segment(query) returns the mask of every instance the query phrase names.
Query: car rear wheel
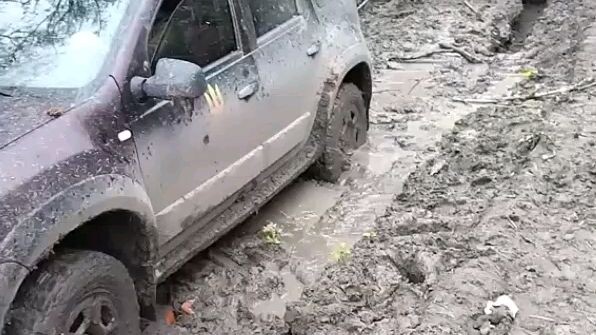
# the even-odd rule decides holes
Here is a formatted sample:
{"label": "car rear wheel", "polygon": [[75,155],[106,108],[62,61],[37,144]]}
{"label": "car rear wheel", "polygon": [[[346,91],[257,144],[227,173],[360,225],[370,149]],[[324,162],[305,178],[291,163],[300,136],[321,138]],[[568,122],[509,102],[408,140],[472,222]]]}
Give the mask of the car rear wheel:
{"label": "car rear wheel", "polygon": [[6,335],[56,334],[121,335],[140,334],[139,321],[139,308],[133,282],[123,264],[114,258],[103,253],[87,251],[68,251],[53,257],[38,268],[25,282],[21,288],[12,308],[9,322],[6,326]]}
{"label": "car rear wheel", "polygon": [[312,171],[316,178],[333,183],[337,182],[343,172],[349,167],[350,158],[354,150],[365,144],[367,139],[368,125],[367,110],[362,91],[355,84],[347,83],[341,86],[337,94],[328,122],[323,154],[313,167]]}

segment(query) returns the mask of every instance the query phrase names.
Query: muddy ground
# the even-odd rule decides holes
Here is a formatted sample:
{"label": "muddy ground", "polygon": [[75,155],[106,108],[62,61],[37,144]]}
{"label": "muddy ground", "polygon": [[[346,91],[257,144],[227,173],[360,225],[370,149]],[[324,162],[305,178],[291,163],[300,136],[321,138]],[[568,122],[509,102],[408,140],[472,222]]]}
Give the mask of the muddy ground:
{"label": "muddy ground", "polygon": [[[182,269],[161,288],[171,296],[165,297],[177,310],[182,302],[193,299],[195,315],[181,315],[176,322],[188,334],[535,334],[539,335],[596,334],[595,228],[596,138],[596,104],[592,100],[592,74],[596,52],[596,3],[591,0],[550,0],[545,4],[515,0],[447,0],[391,1],[373,0],[362,10],[362,22],[375,59],[375,80],[369,144],[354,155],[353,166],[340,185],[323,184],[306,179],[299,180],[253,218]],[[501,309],[488,316],[483,313],[487,302],[505,294],[510,296],[521,309],[514,319]],[[260,231],[271,222],[281,230],[280,245],[265,242]]]}

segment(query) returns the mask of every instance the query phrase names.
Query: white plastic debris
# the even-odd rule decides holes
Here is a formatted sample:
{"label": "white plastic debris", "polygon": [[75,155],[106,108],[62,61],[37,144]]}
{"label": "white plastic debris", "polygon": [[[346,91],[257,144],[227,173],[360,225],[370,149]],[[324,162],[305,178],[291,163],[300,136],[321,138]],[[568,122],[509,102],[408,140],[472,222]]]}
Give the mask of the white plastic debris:
{"label": "white plastic debris", "polygon": [[132,132],[129,130],[125,130],[118,133],[118,138],[120,142],[123,142],[129,140],[132,136]]}
{"label": "white plastic debris", "polygon": [[516,303],[507,295],[503,295],[498,297],[495,301],[488,301],[485,309],[484,310],[485,314],[488,315],[492,314],[494,307],[498,307],[503,306],[507,307],[509,313],[512,318],[515,318],[517,313],[520,311]]}

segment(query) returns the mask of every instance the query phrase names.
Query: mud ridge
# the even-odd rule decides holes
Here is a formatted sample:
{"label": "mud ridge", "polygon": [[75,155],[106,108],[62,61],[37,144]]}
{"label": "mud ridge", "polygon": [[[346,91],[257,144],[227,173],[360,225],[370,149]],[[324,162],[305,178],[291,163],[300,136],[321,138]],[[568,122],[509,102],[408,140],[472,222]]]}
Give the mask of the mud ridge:
{"label": "mud ridge", "polygon": [[[579,334],[595,333],[596,325],[590,316],[596,311],[594,283],[590,276],[594,268],[589,261],[596,254],[591,243],[596,225],[594,164],[590,162],[595,144],[591,130],[596,109],[584,93],[545,101],[524,102],[520,105],[482,107],[458,121],[452,132],[442,137],[439,154],[411,174],[387,214],[377,221],[375,238],[358,242],[348,263],[328,266],[319,284],[307,289],[301,301],[292,305],[287,319],[293,334]],[[525,56],[535,54],[534,58],[517,58],[516,63],[496,61],[493,66],[495,71],[515,71],[521,66],[545,68],[545,64],[559,63],[550,74],[555,77],[523,81],[513,92],[572,83],[579,73],[587,72],[584,61],[577,58],[585,44],[584,32],[590,28],[589,19],[593,18],[594,6],[586,1],[558,1],[545,10],[543,19],[536,23],[522,52]],[[515,320],[506,316],[486,317],[482,311],[486,302],[502,294],[512,295],[523,312]],[[552,29],[561,23],[562,30]]]}

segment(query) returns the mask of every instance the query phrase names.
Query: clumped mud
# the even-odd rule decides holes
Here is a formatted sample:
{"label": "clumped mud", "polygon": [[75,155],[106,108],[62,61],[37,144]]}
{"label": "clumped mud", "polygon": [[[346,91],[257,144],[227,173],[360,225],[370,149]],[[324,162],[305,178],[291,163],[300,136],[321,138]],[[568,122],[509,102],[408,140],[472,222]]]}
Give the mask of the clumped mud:
{"label": "clumped mud", "polygon": [[512,40],[513,32],[511,28],[511,24],[523,9],[522,0],[500,0],[470,1],[473,9],[466,7],[463,1],[450,0],[440,1],[378,0],[372,2],[362,13],[363,29],[369,41],[369,46],[374,56],[378,68],[383,68],[386,61],[412,54],[418,54],[435,49],[439,42],[452,42],[472,52],[476,52],[485,56],[493,56],[498,49],[504,46]]}
{"label": "clumped mud", "polygon": [[[290,334],[294,335],[385,334],[559,335],[596,333],[595,229],[596,225],[596,104],[592,103],[591,88],[541,99],[474,105],[452,102],[451,97],[480,98],[484,96],[527,95],[573,85],[592,76],[596,49],[595,4],[590,0],[549,1],[538,12],[528,16],[521,0],[468,0],[473,9],[456,0],[434,1],[379,0],[370,2],[362,13],[365,32],[376,61],[377,81],[369,150],[381,154],[390,146],[401,153],[401,161],[390,161],[388,170],[372,171],[370,166],[355,166],[345,185],[337,186],[341,194],[337,204],[320,218],[319,222],[337,221],[337,225],[359,219],[366,228],[348,257],[328,262],[324,270],[304,266],[305,258],[297,259],[290,246],[267,245],[258,237],[260,226],[248,227],[240,234],[236,232],[184,267],[168,284],[174,308],[187,299],[195,299],[195,315],[180,316],[178,322],[189,334]],[[514,319],[502,310],[488,316],[483,311],[487,302],[505,294],[510,296],[521,309]],[[272,301],[299,286],[297,297],[284,301],[281,312],[257,313],[254,302]],[[363,194],[384,196],[388,207],[383,214],[349,215],[371,205],[358,197]],[[440,49],[439,43],[449,43],[482,59],[482,64],[471,64],[456,53],[437,52],[424,57],[411,57]],[[404,89],[391,81],[393,71],[404,76],[411,72],[428,72],[429,80],[412,79],[416,83]],[[519,74],[528,68],[534,69],[531,77]]]}
{"label": "clumped mud", "polygon": [[[587,92],[581,92],[552,99],[482,107],[458,121],[452,131],[441,139],[439,154],[411,174],[405,186],[385,215],[376,222],[377,236],[357,243],[348,263],[328,267],[321,277],[321,283],[306,290],[301,301],[292,305],[286,317],[293,334],[592,334],[596,332],[596,283],[594,279],[594,230],[596,226],[596,195],[594,191],[596,180],[594,125],[596,109]],[[591,46],[583,38],[593,33],[594,5],[588,1],[553,1],[535,25],[522,54],[513,57],[516,66],[534,66],[544,77],[524,82],[513,92],[556,89],[558,84],[572,84],[590,71],[581,57],[591,57],[580,51]],[[522,310],[515,320],[503,313],[488,317],[482,312],[487,302],[503,294],[510,295]],[[511,71],[510,63],[505,60],[494,64],[498,71]]]}

